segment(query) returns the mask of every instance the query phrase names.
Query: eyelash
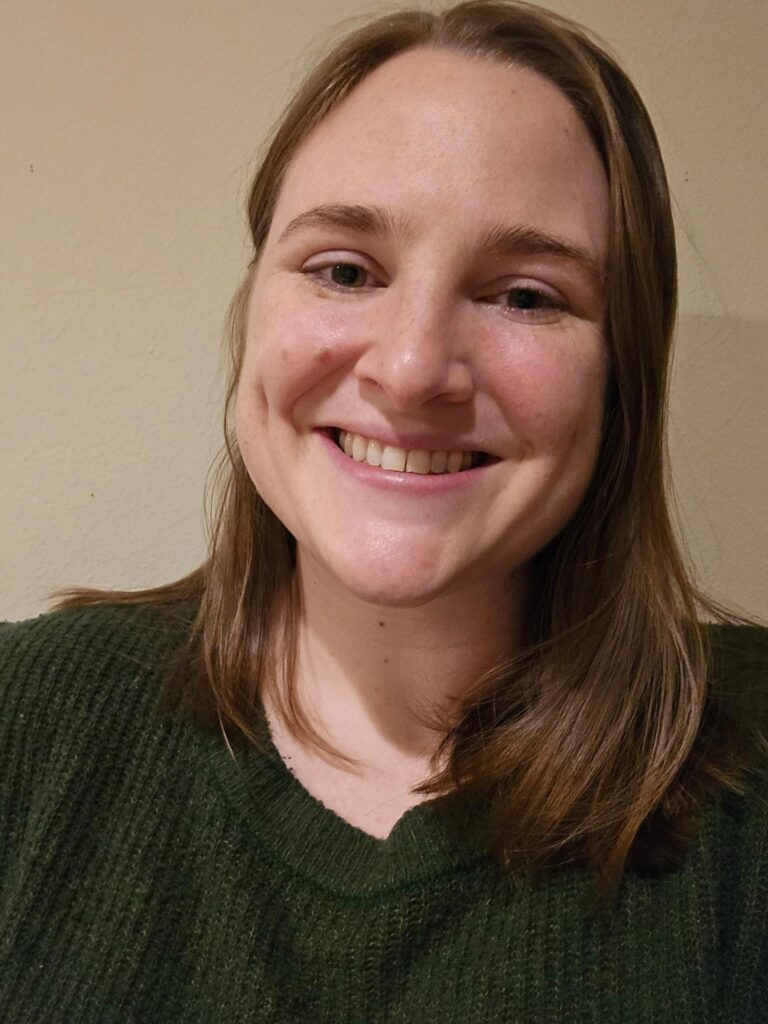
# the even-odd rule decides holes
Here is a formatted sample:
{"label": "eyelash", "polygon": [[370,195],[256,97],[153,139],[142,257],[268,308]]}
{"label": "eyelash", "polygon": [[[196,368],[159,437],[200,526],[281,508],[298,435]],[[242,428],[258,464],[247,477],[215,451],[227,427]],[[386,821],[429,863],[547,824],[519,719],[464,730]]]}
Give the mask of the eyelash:
{"label": "eyelash", "polygon": [[[534,309],[516,309],[512,307],[505,307],[495,303],[488,303],[499,305],[504,315],[520,315],[532,320],[539,316],[568,311],[568,307],[565,302],[556,298],[548,292],[534,286],[517,286],[519,287],[505,289],[490,298],[508,295],[515,290],[536,296],[539,301],[543,300],[544,305]],[[353,267],[369,277],[373,275],[363,266],[350,260],[339,260],[334,262],[306,268],[300,271],[306,276],[316,281],[324,287],[340,292],[347,293],[363,290],[363,286],[342,285],[332,281],[323,275],[323,271],[329,271],[336,267]]]}

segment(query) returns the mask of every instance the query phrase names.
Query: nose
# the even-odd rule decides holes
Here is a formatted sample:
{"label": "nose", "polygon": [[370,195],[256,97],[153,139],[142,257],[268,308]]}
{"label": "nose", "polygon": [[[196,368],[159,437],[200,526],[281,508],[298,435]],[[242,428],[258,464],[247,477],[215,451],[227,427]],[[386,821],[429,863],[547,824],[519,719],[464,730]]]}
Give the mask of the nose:
{"label": "nose", "polygon": [[417,408],[434,399],[450,403],[464,403],[473,395],[474,385],[469,350],[463,339],[459,312],[450,296],[415,288],[407,295],[393,287],[389,291],[387,303],[379,306],[369,329],[369,342],[356,365],[356,374],[359,379],[381,390],[396,411],[406,411]]}

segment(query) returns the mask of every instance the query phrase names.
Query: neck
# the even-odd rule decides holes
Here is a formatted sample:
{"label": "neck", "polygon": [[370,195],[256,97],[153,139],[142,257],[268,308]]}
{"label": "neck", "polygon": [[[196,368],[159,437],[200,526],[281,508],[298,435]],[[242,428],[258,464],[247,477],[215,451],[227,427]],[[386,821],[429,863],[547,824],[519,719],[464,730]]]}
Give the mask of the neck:
{"label": "neck", "polygon": [[519,642],[523,596],[523,574],[507,574],[497,579],[468,582],[415,607],[388,607],[362,600],[328,576],[323,567],[300,553],[297,568],[302,611],[298,627],[296,682],[298,701],[315,725],[337,751],[377,771],[412,771],[419,765],[427,766],[444,732],[439,729],[455,698],[463,695],[503,657],[514,654]]}

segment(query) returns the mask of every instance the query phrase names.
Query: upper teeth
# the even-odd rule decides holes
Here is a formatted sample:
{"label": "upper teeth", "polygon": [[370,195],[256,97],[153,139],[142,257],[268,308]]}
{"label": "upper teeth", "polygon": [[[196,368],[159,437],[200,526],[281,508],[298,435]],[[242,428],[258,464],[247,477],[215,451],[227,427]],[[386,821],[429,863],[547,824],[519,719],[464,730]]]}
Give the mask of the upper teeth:
{"label": "upper teeth", "polygon": [[453,473],[468,469],[472,466],[472,453],[468,451],[443,451],[409,450],[387,445],[382,445],[379,441],[341,430],[339,436],[339,445],[347,455],[357,461],[387,470],[424,474],[449,472]]}

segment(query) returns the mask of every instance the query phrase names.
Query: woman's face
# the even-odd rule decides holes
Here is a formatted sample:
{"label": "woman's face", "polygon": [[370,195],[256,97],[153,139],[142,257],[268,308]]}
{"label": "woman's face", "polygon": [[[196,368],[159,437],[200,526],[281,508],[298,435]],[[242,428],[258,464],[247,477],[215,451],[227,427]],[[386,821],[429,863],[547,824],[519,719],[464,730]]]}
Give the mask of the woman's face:
{"label": "woman's face", "polygon": [[[561,530],[574,513],[592,476],[599,446],[607,361],[602,331],[604,269],[608,228],[608,188],[601,162],[575,110],[556,88],[534,72],[442,50],[418,49],[395,57],[373,72],[303,142],[288,169],[255,276],[249,305],[246,350],[237,394],[236,428],[243,459],[258,491],[297,540],[301,558],[329,581],[368,601],[413,607],[458,586],[506,580]],[[340,430],[359,436],[351,458],[338,445]]]}

